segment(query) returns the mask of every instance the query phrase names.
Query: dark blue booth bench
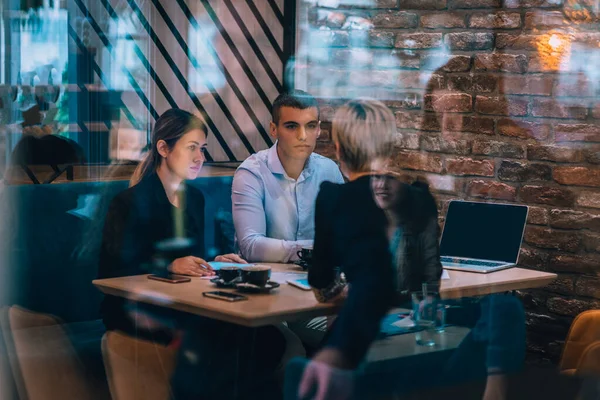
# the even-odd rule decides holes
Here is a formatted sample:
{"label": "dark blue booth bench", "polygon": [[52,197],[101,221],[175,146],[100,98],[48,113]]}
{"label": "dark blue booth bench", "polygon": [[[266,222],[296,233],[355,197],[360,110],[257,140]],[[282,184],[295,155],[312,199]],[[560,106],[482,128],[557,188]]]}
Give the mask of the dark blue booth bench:
{"label": "dark blue booth bench", "polygon": [[[97,274],[99,249],[106,212],[112,197],[128,187],[128,181],[97,181],[39,185],[27,185],[5,186],[0,194],[1,219],[0,224],[0,289],[0,306],[17,304],[33,311],[52,314],[67,322],[99,320],[99,305],[103,295],[91,283]],[[233,230],[230,225],[220,223],[231,211],[231,176],[221,177],[201,177],[190,183],[202,191],[206,199],[205,224],[206,258],[210,260],[217,254],[230,251],[233,240]]]}

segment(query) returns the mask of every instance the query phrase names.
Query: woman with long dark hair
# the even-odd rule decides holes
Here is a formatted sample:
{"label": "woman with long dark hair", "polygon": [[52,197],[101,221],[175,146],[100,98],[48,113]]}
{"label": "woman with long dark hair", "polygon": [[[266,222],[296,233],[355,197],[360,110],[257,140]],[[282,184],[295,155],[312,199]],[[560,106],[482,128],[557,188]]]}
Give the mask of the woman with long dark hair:
{"label": "woman with long dark hair", "polygon": [[[207,145],[207,130],[203,122],[191,113],[177,109],[170,109],[160,116],[153,131],[151,149],[132,177],[130,188],[116,196],[110,205],[105,224],[100,257],[100,278],[134,275],[145,273],[144,265],[152,263],[156,243],[175,237],[183,237],[194,240],[185,255],[176,259],[167,267],[171,273],[196,277],[215,274],[204,258],[204,198],[201,192],[184,181],[197,178],[205,159],[204,152]],[[182,334],[178,361],[171,385],[177,399],[200,398],[236,398],[245,390],[253,394],[272,387],[270,377],[279,363],[285,347],[283,336],[274,326],[248,328],[207,318],[192,316],[162,308],[130,304],[120,298],[107,295],[102,305],[102,316],[107,329],[118,329],[131,335],[166,344],[171,342],[176,330]],[[216,261],[246,263],[238,255],[217,256]]]}
{"label": "woman with long dark hair", "polygon": [[395,270],[396,291],[398,304],[410,303],[409,292],[420,290],[423,283],[427,283],[430,287],[439,286],[442,269],[439,251],[439,239],[440,231],[438,221],[438,212],[435,199],[429,190],[427,182],[421,179],[414,180],[411,184],[403,182],[400,176],[384,167],[378,174],[373,175],[371,181],[375,202],[385,213],[388,221],[387,232]]}
{"label": "woman with long dark hair", "polygon": [[[117,195],[110,204],[104,227],[99,266],[99,278],[104,278],[135,275],[149,272],[144,267],[152,262],[155,243],[174,237],[184,237],[192,239],[193,243],[186,256],[175,259],[168,268],[173,273],[192,276],[214,275],[210,265],[203,259],[204,253],[204,197],[200,191],[184,182],[197,177],[205,160],[204,152],[207,145],[207,129],[200,118],[184,110],[170,109],[161,115],[157,121],[152,134],[151,148],[145,158],[136,169],[130,182],[130,188]],[[106,295],[102,305],[102,316],[107,329],[117,329],[127,332],[145,333],[125,310],[123,299]],[[245,262],[235,254],[216,257],[218,261]],[[158,340],[168,341],[170,335],[165,331],[157,330]],[[145,320],[148,330],[152,324],[149,320]]]}

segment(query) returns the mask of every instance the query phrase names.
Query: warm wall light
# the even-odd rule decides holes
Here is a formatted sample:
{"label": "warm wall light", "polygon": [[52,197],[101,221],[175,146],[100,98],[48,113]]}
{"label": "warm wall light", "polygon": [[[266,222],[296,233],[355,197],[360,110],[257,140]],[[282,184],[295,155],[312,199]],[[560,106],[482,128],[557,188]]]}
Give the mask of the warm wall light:
{"label": "warm wall light", "polygon": [[553,34],[548,41],[548,45],[555,51],[559,49],[563,42],[559,36],[555,34]]}
{"label": "warm wall light", "polygon": [[571,48],[571,38],[569,34],[558,32],[552,32],[540,36],[536,44],[540,62],[544,70],[551,70],[558,71],[561,67],[565,67],[562,62],[568,62]]}
{"label": "warm wall light", "polygon": [[578,31],[579,26],[587,24],[590,27],[595,27],[600,20],[600,0],[565,0],[562,12],[564,17],[564,26],[562,31],[552,31],[540,36],[536,44],[541,65],[544,70],[558,70],[562,68],[569,68],[569,64],[571,53],[571,46],[574,36]]}

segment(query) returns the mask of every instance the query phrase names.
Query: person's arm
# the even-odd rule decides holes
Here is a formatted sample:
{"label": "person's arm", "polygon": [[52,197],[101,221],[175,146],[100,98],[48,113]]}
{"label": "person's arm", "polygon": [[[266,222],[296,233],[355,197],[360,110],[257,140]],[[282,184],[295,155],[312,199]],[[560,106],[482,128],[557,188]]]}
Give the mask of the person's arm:
{"label": "person's arm", "polygon": [[526,346],[525,315],[521,302],[517,297],[500,294],[485,297],[480,303],[481,307],[481,316],[478,325],[485,327],[482,331],[485,335],[484,339],[487,345],[486,357],[487,377],[483,400],[503,400],[507,398],[508,376],[520,372],[524,364]]}
{"label": "person's arm", "polygon": [[[343,356],[350,368],[356,367],[364,358],[369,347],[379,333],[381,321],[388,311],[394,297],[395,289],[394,269],[387,236],[386,221],[383,212],[373,204],[372,208],[361,200],[355,209],[357,213],[364,214],[337,216],[347,222],[350,217],[353,222],[330,226],[325,232],[331,241],[338,240],[343,240],[344,251],[339,255],[338,265],[342,267],[348,279],[348,292],[343,305],[325,343],[325,348],[337,349]],[[323,270],[328,272],[321,277],[323,285],[329,279],[335,279],[335,271],[331,272],[323,266]],[[335,264],[333,259],[324,259],[332,268]],[[334,213],[326,208],[322,212]],[[336,207],[336,201],[329,204]],[[340,201],[353,201],[345,198]],[[318,250],[316,241],[314,250]],[[337,232],[341,228],[345,232]],[[329,248],[334,247],[329,243]]]}
{"label": "person's arm", "polygon": [[[352,369],[359,364],[364,357],[369,347],[378,335],[381,321],[389,309],[394,295],[394,271],[386,231],[386,223],[384,213],[374,205],[370,206],[361,200],[356,209],[358,213],[368,213],[368,215],[335,215],[340,201],[358,201],[352,198],[337,199],[342,195],[332,183],[323,183],[316,202],[315,225],[315,243],[312,265],[309,269],[309,282],[313,288],[326,289],[338,280],[336,267],[342,267],[347,276],[349,284],[346,299],[325,343],[325,348],[336,350],[341,354],[347,366]],[[333,252],[335,242],[343,246],[343,252]],[[337,225],[337,221],[348,221],[352,219],[352,223],[344,223]]]}
{"label": "person's arm", "polygon": [[[101,247],[99,269],[99,278],[107,278],[137,275],[143,273],[141,269],[144,256],[144,252],[139,239],[134,230],[136,226],[133,206],[127,199],[117,196],[110,204],[105,221]],[[152,255],[147,255],[148,260]],[[143,229],[139,225],[137,229]]]}
{"label": "person's arm", "polygon": [[439,286],[443,269],[441,265],[439,243],[440,233],[437,204],[426,183],[422,181],[417,181],[405,188],[409,191],[405,194],[409,200],[404,208],[403,212],[408,212],[413,220],[414,225],[413,229],[418,233],[417,237],[418,243],[418,258],[416,266],[419,270],[420,282],[413,282],[419,286],[423,283]]}
{"label": "person's arm", "polygon": [[338,349],[348,364],[350,368],[356,367],[364,358],[369,348],[379,333],[381,321],[390,308],[394,293],[394,283],[391,256],[387,247],[387,242],[384,232],[380,235],[370,234],[365,236],[360,242],[355,242],[348,246],[350,254],[346,258],[348,267],[368,272],[356,277],[349,285],[348,295],[328,337],[325,348]]}
{"label": "person's arm", "polygon": [[421,263],[422,261],[425,283],[439,285],[442,273],[442,265],[440,260],[439,245],[439,228],[437,216],[434,216],[429,219],[425,228],[420,235],[420,242],[422,258]]}
{"label": "person's arm", "polygon": [[308,281],[313,290],[315,296],[319,302],[329,302],[337,298],[342,292],[344,285],[339,278],[335,268],[336,267],[333,255],[333,244],[332,240],[333,236],[332,222],[336,196],[335,187],[323,182],[316,200],[315,209],[315,241],[313,251],[313,258],[308,273]]}
{"label": "person's arm", "polygon": [[205,199],[203,194],[200,190],[193,188],[189,188],[186,190],[193,190],[193,196],[197,199],[193,202],[196,204],[188,204],[187,207],[197,207],[197,215],[196,220],[199,238],[197,238],[198,242],[196,248],[199,254],[194,254],[198,257],[206,258],[205,228]]}
{"label": "person's arm", "polygon": [[295,241],[289,241],[270,238],[266,237],[266,216],[264,206],[264,188],[262,182],[251,172],[240,168],[235,174],[232,187],[232,207],[234,224],[239,247],[243,258],[249,261],[276,262],[286,263],[298,259],[297,252],[303,247],[312,245],[313,241],[309,240]]}
{"label": "person's arm", "polygon": [[481,308],[481,316],[478,325],[488,328],[484,331],[487,345],[486,360],[488,375],[492,375],[518,373],[523,366],[525,356],[526,346],[525,313],[521,301],[516,297],[503,294],[488,295],[480,302]]}

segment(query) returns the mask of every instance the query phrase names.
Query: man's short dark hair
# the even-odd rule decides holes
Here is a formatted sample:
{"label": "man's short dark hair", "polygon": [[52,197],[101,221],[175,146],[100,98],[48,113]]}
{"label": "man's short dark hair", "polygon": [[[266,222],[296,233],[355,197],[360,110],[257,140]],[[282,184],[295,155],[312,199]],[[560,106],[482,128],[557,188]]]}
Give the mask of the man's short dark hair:
{"label": "man's short dark hair", "polygon": [[313,107],[317,109],[318,118],[320,119],[320,109],[317,101],[313,96],[306,92],[301,90],[293,90],[295,91],[280,94],[275,100],[272,107],[272,121],[276,124],[278,124],[280,116],[280,109],[283,107],[288,107],[302,110]]}

